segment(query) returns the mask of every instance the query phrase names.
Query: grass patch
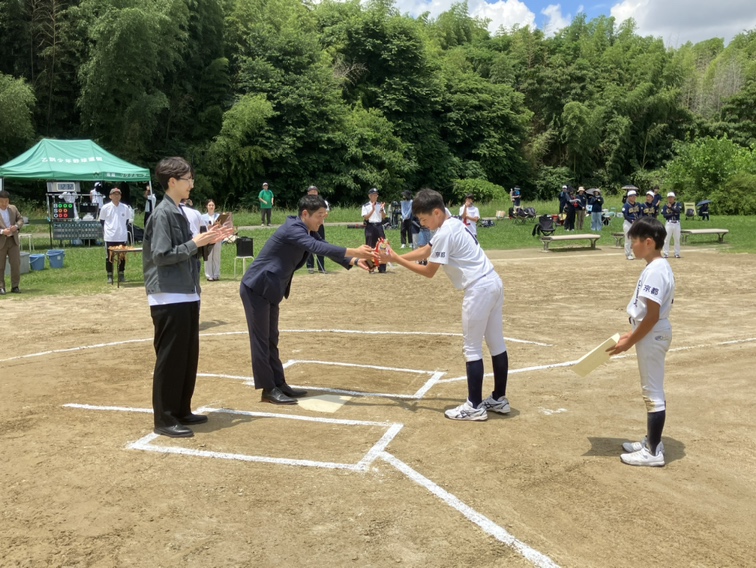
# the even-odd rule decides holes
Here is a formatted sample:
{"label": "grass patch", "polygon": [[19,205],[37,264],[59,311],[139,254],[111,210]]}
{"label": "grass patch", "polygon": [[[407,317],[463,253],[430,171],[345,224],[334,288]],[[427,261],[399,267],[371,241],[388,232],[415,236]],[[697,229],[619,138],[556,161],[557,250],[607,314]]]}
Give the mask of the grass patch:
{"label": "grass patch", "polygon": [[[103,247],[58,247],[56,242],[50,247],[47,226],[28,226],[24,231],[34,233],[35,253],[45,253],[49,248],[63,248],[66,252],[63,269],[50,269],[47,261],[45,271],[32,272],[21,277],[22,297],[63,294],[84,295],[106,292],[114,288],[107,284],[104,262],[105,252]],[[683,229],[721,228],[730,230],[721,249],[725,252],[756,253],[756,218],[743,216],[716,216],[707,222],[696,220],[683,222]],[[540,240],[531,235],[534,223],[518,224],[508,220],[500,220],[491,228],[478,228],[480,245],[486,250],[537,249],[542,247]],[[326,224],[327,241],[340,246],[355,247],[365,243],[363,230]],[[142,286],[142,258],[138,253],[127,257],[126,279],[129,287]],[[240,230],[239,235],[253,237],[256,256],[276,229],[272,227]],[[222,280],[233,279],[235,245],[223,245],[221,266]],[[357,207],[333,209],[328,222],[360,222],[360,211]],[[259,213],[252,211],[241,211],[233,215],[237,226],[254,226],[259,224]],[[614,219],[608,227],[604,227],[599,245],[604,247],[613,246],[611,233],[622,231],[621,219]],[[695,236],[690,238],[687,248],[719,246],[715,236]],[[556,213],[559,203],[555,201],[527,203],[523,206],[534,206],[538,213]],[[508,203],[491,203],[479,207],[484,217],[494,217],[496,212],[509,209]],[[280,225],[293,211],[274,210],[272,222]],[[389,229],[386,234],[390,242],[396,246],[400,244],[400,231]],[[609,198],[607,208],[621,209],[621,200]],[[326,259],[326,267],[328,271],[343,270],[336,263]],[[586,219],[585,232],[589,232],[590,220]],[[457,208],[450,207],[454,214]]]}

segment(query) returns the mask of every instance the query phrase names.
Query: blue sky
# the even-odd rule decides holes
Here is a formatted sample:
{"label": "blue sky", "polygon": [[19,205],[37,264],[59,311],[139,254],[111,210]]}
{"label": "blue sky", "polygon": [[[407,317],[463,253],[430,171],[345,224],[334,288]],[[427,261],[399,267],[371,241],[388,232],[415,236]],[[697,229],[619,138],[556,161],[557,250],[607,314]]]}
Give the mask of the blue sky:
{"label": "blue sky", "polygon": [[[639,34],[661,37],[668,46],[677,47],[689,41],[697,42],[714,37],[722,37],[728,43],[738,32],[756,29],[756,0],[609,0],[605,2],[565,0],[558,2],[543,0],[468,0],[469,12],[474,16],[488,18],[491,22],[488,28],[493,32],[502,25],[507,28],[515,25],[537,27],[550,35],[569,24],[578,13],[585,12],[590,19],[600,15],[612,15],[620,22],[631,17],[635,19]],[[395,0],[397,6],[402,12],[417,16],[426,11],[435,17],[448,9],[456,0]]]}

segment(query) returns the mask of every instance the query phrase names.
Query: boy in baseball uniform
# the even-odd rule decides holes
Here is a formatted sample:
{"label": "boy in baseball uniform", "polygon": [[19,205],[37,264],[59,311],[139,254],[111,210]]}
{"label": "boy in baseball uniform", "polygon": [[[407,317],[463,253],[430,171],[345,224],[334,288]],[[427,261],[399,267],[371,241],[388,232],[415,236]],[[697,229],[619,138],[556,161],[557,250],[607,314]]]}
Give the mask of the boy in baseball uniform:
{"label": "boy in baseball uniform", "polygon": [[662,214],[666,221],[665,225],[666,235],[662,252],[663,257],[667,258],[669,254],[670,239],[674,238],[674,254],[675,258],[681,258],[680,249],[681,230],[680,219],[682,212],[681,205],[677,202],[675,193],[669,192],[667,196],[668,203],[662,209]]}
{"label": "boy in baseball uniform", "polygon": [[625,255],[628,260],[635,260],[631,250],[631,246],[629,234],[629,230],[634,222],[640,217],[640,207],[636,202],[637,194],[634,190],[630,190],[627,194],[627,199],[623,206],[623,230],[625,238]]}
{"label": "boy in baseball uniform", "polygon": [[672,270],[667,260],[663,258],[661,252],[666,234],[664,226],[654,217],[642,217],[633,223],[629,233],[634,256],[645,260],[647,264],[638,281],[635,292],[627,307],[627,311],[632,330],[622,336],[616,346],[607,350],[612,356],[624,352],[635,345],[641,381],[642,394],[647,410],[647,435],[641,442],[624,442],[623,448],[627,453],[621,455],[622,462],[629,465],[658,467],[665,466],[663,443],[661,439],[666,417],[666,404],[664,390],[665,357],[672,339],[672,329],[668,318],[674,301],[675,281]]}
{"label": "boy in baseball uniform", "polygon": [[[503,414],[511,412],[506,393],[508,370],[508,355],[503,333],[503,320],[502,315],[504,296],[503,283],[475,237],[462,221],[448,215],[441,195],[432,189],[423,189],[417,193],[413,201],[413,211],[423,226],[434,232],[430,244],[404,255],[399,255],[391,249],[381,254],[381,262],[395,262],[416,273],[432,278],[441,266],[456,288],[464,291],[462,318],[468,389],[468,398],[463,404],[445,412],[446,417],[453,420],[476,421],[487,421],[487,410]],[[491,395],[483,401],[482,388],[484,375],[483,344],[484,338],[490,351],[494,376],[494,389]],[[428,259],[427,265],[415,264],[420,260]]]}
{"label": "boy in baseball uniform", "polygon": [[480,219],[480,214],[478,208],[474,204],[474,197],[472,194],[468,194],[465,198],[465,203],[460,207],[459,216],[463,223],[473,235],[477,237],[477,223]]}

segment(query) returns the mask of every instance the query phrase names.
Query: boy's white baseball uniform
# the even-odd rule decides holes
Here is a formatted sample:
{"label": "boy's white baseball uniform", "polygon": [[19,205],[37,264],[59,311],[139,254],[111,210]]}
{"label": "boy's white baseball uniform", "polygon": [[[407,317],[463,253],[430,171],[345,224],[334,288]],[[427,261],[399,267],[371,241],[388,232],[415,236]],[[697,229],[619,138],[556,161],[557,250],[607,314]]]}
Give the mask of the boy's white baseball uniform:
{"label": "boy's white baseball uniform", "polygon": [[637,284],[636,291],[626,308],[633,328],[640,324],[647,313],[647,300],[660,304],[659,320],[650,332],[636,344],[636,350],[643,397],[648,412],[658,412],[666,409],[664,390],[664,377],[665,357],[671,343],[672,329],[668,318],[674,301],[675,281],[672,270],[667,260],[659,258],[649,263],[642,272]]}
{"label": "boy's white baseball uniform", "polygon": [[[474,206],[467,207],[467,215],[474,218],[480,218],[480,214],[478,208]],[[472,222],[468,220],[464,220],[463,222],[473,235],[477,236],[477,224]],[[465,206],[463,204],[460,208],[459,214],[460,216],[464,215]]]}
{"label": "boy's white baseball uniform", "polygon": [[483,359],[482,342],[484,338],[493,357],[507,350],[503,334],[503,319],[502,314],[504,297],[503,284],[490,261],[475,238],[461,221],[455,218],[447,218],[432,238],[429,262],[440,264],[456,289],[465,290],[462,312],[465,357],[467,362]]}

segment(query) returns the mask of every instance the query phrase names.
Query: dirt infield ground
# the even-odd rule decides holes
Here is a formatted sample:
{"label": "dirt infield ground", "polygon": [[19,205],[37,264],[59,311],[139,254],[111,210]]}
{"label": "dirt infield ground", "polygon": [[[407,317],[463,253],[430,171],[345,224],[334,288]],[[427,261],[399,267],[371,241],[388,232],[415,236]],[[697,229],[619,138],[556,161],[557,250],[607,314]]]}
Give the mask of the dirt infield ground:
{"label": "dirt infield ground", "polygon": [[[621,441],[642,438],[646,424],[634,354],[612,361],[584,380],[562,366],[626,325],[624,308],[643,265],[626,261],[619,250],[605,247],[603,251],[505,252],[490,254],[506,285],[505,328],[510,354],[510,416],[492,415],[485,424],[446,421],[442,412],[465,398],[464,368],[459,318],[461,296],[442,275],[428,281],[398,269],[384,276],[355,271],[296,276],[291,298],[282,307],[282,333],[282,359],[304,361],[288,368],[290,384],[398,395],[353,397],[334,414],[260,404],[257,392],[242,379],[251,375],[245,324],[235,281],[207,284],[203,298],[200,373],[198,382],[194,406],[221,409],[188,440],[151,439],[152,330],[143,290],[136,285],[93,297],[9,298],[0,301],[0,441],[3,453],[0,468],[0,566],[130,567],[465,566],[668,567],[754,566],[756,555],[756,418],[756,290],[756,256],[722,254],[708,250],[684,250],[684,259],[671,261],[677,277],[673,346],[667,360],[668,419],[664,437],[668,463],[663,469],[630,468],[619,461]],[[280,419],[251,412],[309,418],[315,421]],[[118,407],[110,410],[70,407],[66,404]],[[412,334],[369,334],[365,331],[416,332]]]}

